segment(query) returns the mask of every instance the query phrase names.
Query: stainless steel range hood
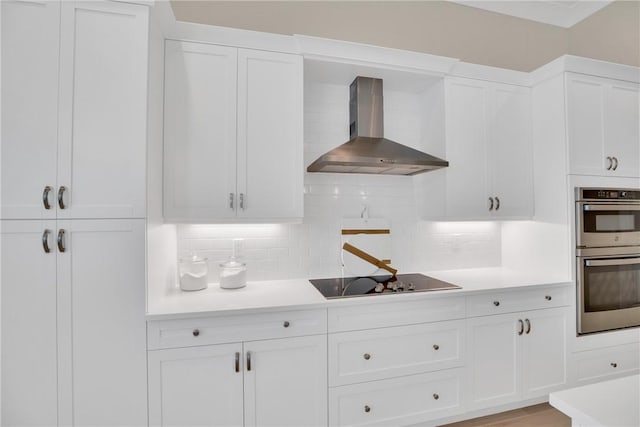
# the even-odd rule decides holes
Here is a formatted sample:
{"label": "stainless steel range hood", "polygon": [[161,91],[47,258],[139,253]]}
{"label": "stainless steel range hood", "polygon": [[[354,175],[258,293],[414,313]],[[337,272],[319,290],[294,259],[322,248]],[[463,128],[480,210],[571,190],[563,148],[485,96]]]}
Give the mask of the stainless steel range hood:
{"label": "stainless steel range hood", "polygon": [[378,79],[358,76],[350,86],[350,140],[321,156],[306,168],[308,172],[356,173],[365,174],[414,175],[449,166],[449,162],[384,138],[383,123],[383,95],[382,80]]}

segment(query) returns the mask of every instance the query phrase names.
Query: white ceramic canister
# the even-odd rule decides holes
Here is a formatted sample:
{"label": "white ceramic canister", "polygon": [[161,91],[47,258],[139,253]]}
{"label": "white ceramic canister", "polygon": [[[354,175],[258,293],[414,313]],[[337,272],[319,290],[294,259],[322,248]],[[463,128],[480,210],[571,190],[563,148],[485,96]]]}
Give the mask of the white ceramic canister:
{"label": "white ceramic canister", "polygon": [[180,258],[179,263],[179,268],[180,288],[184,291],[195,291],[202,290],[207,288],[207,277],[208,271],[207,258],[203,258],[193,254],[188,257]]}
{"label": "white ceramic canister", "polygon": [[234,289],[246,286],[246,264],[232,258],[227,261],[220,264],[220,287],[224,289]]}

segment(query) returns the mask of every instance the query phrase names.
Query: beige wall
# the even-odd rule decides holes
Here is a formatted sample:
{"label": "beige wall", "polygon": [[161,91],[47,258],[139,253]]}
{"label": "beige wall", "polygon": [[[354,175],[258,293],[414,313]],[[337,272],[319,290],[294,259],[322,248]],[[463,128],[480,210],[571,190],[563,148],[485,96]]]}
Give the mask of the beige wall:
{"label": "beige wall", "polygon": [[618,1],[605,8],[571,30],[499,14],[444,1],[400,1],[375,2],[351,1],[283,1],[197,1],[179,0],[172,3],[177,20],[282,34],[301,34],[350,41],[453,57],[467,62],[526,71],[534,69],[563,54],[568,53],[640,66],[639,2]]}
{"label": "beige wall", "polygon": [[640,67],[640,1],[616,1],[569,29],[569,54],[589,57],[614,62],[623,63]]}

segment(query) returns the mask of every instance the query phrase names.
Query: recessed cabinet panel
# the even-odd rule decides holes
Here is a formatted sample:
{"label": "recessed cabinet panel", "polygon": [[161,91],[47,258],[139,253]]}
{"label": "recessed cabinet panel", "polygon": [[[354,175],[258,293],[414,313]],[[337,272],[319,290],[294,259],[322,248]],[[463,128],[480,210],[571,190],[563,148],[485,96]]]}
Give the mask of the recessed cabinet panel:
{"label": "recessed cabinet panel", "polygon": [[450,81],[446,88],[446,124],[447,152],[446,157],[450,164],[446,171],[446,199],[446,217],[470,218],[479,214],[483,217],[489,216],[489,211],[482,208],[488,206],[487,147],[487,93],[484,82],[477,82],[470,80]]}
{"label": "recessed cabinet panel", "polygon": [[1,221],[2,265],[1,309],[2,321],[2,425],[10,426],[31,425],[51,426],[57,424],[57,355],[56,332],[56,253],[55,243],[56,221]]}
{"label": "recessed cabinet panel", "polygon": [[[174,349],[150,351],[148,356],[149,368],[149,424],[155,426],[243,426],[243,369],[241,363],[242,343],[235,344],[208,346],[184,349]],[[238,354],[237,371],[236,370],[236,354]]]}
{"label": "recessed cabinet panel", "polygon": [[147,423],[146,396],[146,383],[145,272],[145,219],[131,220],[72,220],[58,221],[60,243],[57,256],[59,373],[60,383],[59,399],[61,419],[59,424],[94,425],[143,425]]}
{"label": "recessed cabinet panel", "polygon": [[[1,3],[2,9],[2,149],[0,219],[33,219],[56,218],[55,205],[56,165],[58,90],[58,63],[60,12],[60,2],[6,2]],[[46,210],[41,197],[47,185],[52,188],[49,198],[51,208]]]}
{"label": "recessed cabinet panel", "polygon": [[566,73],[567,121],[569,152],[570,173],[575,174],[636,177],[640,176],[640,152],[639,135],[640,117],[638,109],[639,97],[639,84],[573,73]]}
{"label": "recessed cabinet panel", "polygon": [[164,215],[166,220],[221,218],[234,218],[236,199],[236,117],[237,49],[213,45],[167,40],[165,45],[164,176]]}
{"label": "recessed cabinet panel", "polygon": [[302,218],[303,176],[302,148],[303,144],[303,92],[302,57],[294,55],[240,49],[238,53],[238,181],[239,205],[238,216],[242,218]]}
{"label": "recessed cabinet panel", "polygon": [[245,426],[318,426],[327,424],[327,361],[326,357],[327,341],[324,335],[248,342],[244,344],[246,367],[244,377],[245,403]]}
{"label": "recessed cabinet panel", "polygon": [[145,206],[146,176],[147,67],[148,7],[123,3],[77,2],[62,2],[61,25],[59,125],[58,138],[58,187],[65,187],[62,197],[65,208],[58,210],[58,218],[144,218],[146,214]]}

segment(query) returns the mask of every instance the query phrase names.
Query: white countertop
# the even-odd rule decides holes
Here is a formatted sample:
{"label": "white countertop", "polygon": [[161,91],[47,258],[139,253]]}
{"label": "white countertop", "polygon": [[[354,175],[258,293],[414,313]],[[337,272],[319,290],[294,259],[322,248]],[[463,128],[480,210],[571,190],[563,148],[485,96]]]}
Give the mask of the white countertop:
{"label": "white countertop", "polygon": [[253,312],[275,310],[317,308],[330,306],[369,303],[382,300],[393,301],[409,298],[413,300],[502,290],[521,287],[566,284],[570,280],[564,277],[556,277],[534,273],[527,273],[501,268],[483,268],[424,272],[423,274],[463,287],[462,289],[400,294],[388,294],[371,297],[358,297],[326,300],[306,278],[268,281],[250,282],[244,288],[229,290],[220,288],[218,284],[210,284],[206,290],[191,292],[183,292],[178,289],[166,295],[161,299],[149,302],[148,320],[154,320],[192,316],[197,316],[238,312]]}
{"label": "white countertop", "polygon": [[577,426],[609,426],[613,427],[634,426],[640,426],[640,375],[630,376],[551,393],[549,401],[551,405],[572,418],[572,425]]}

